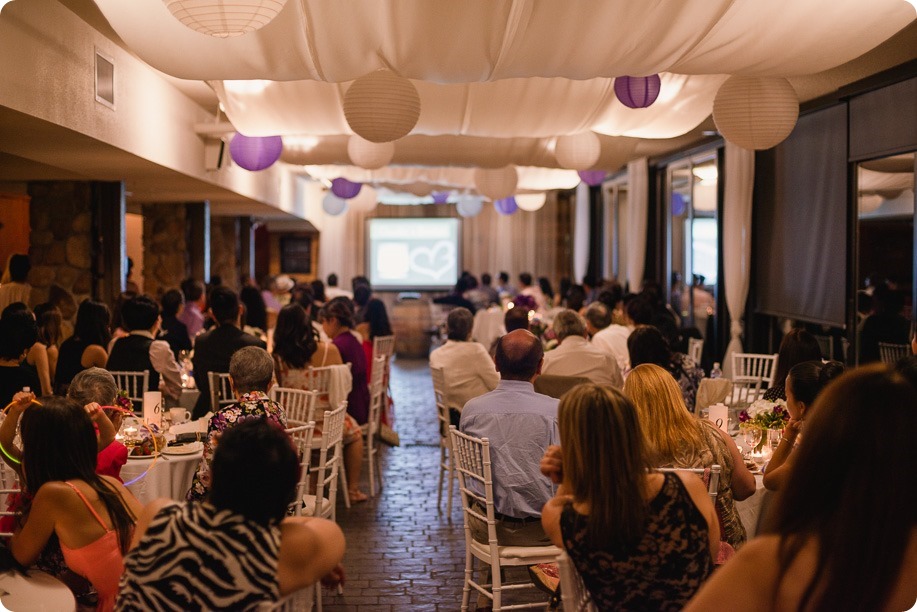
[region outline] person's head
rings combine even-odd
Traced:
[[[351,280],[351,286],[352,292],[356,292],[357,287],[364,286],[368,288],[371,293],[372,289],[371,283],[367,277],[362,275],[356,275]]]
[[[364,285],[358,285],[354,290],[354,294],[353,301],[355,305],[362,308],[368,304],[371,298],[372,292],[368,286]]]
[[[815,360],[821,360],[823,356],[820,347],[814,335],[802,328],[794,328],[785,335],[781,342],[774,374],[774,381],[784,381],[792,368],[799,363]]]
[[[651,303],[644,297],[638,296],[625,301],[625,314],[631,325],[651,325],[653,316],[653,308]]]
[[[624,299],[624,294],[623,289],[619,283],[613,283],[599,291],[596,297],[596,301],[600,302],[606,306],[610,312],[611,312],[620,307]]]
[[[570,309],[578,312],[583,308],[586,298],[586,292],[582,285],[571,285],[564,294],[565,300],[565,306]]]
[[[38,332],[34,317],[29,310],[8,313],[0,319],[0,359],[19,361],[37,340]]]
[[[373,298],[368,301],[363,312],[363,321],[369,325],[369,339],[373,339],[380,336],[388,336],[392,335],[392,330],[385,305],[381,300]]]
[[[338,276],[334,273],[332,273],[328,275],[327,280],[327,286],[330,287],[335,287],[335,289],[338,285]]]
[[[578,313],[570,309],[565,309],[556,314],[552,324],[555,335],[558,341],[562,343],[568,336],[586,337],[586,328],[585,323]]]
[[[320,320],[326,335],[332,338],[342,332],[350,330],[354,323],[354,311],[351,301],[345,297],[339,297],[331,300],[322,307],[320,314]]]
[[[803,437],[793,453],[794,464],[770,514],[766,531],[782,537],[778,584],[783,580],[797,555],[813,537],[820,555],[813,559],[815,579],[804,590],[798,609],[838,610],[843,609],[887,609],[889,595],[900,577],[910,534],[915,526],[917,451],[913,438],[917,425],[917,391],[898,374],[886,366],[874,365],[855,369],[832,382],[816,399]]]
[[[124,303],[121,309],[122,322],[124,327],[127,331],[148,331],[153,329],[159,320],[160,310],[158,303],[147,295],[139,295],[130,299]]]
[[[113,376],[106,370],[95,366],[81,371],[75,375],[67,390],[67,396],[77,402],[82,406],[94,402],[104,406],[112,406],[118,393],[118,388]]]
[[[492,280],[492,276],[488,273],[483,273],[481,277],[481,284],[486,287],[487,287],[491,286]]]
[[[633,369],[625,380],[624,392],[631,400],[636,408],[648,448],[652,453],[656,465],[663,465],[672,461],[686,443],[692,448],[701,448],[705,445],[699,425],[686,407],[680,387],[673,376],[666,370],[654,364],[642,364]]]
[[[309,314],[311,314],[314,301],[314,294],[311,285],[306,283],[297,283],[294,287],[291,293],[291,301],[299,304]]]
[[[235,291],[227,287],[215,287],[211,292],[209,296],[209,309],[215,321],[220,325],[236,325],[241,312],[239,299]]]
[[[549,298],[553,296],[553,289],[549,280],[547,277],[539,277],[538,280],[539,287],[543,294]]]
[[[78,308],[76,320],[74,327],[74,337],[85,343],[106,346],[111,339],[111,332],[109,327],[110,319],[110,311],[105,304],[87,299],[82,302]]]
[[[585,289],[591,290],[597,286],[597,282],[595,276],[590,274],[583,275],[581,282]]]
[[[496,368],[503,380],[531,381],[540,372],[544,353],[541,341],[533,334],[526,330],[516,330],[508,333],[498,340],[494,359]]]
[[[200,306],[203,301],[205,293],[205,287],[202,281],[188,278],[179,285],[184,295],[186,303],[198,303]]]
[[[588,331],[593,334],[609,326],[612,320],[611,312],[606,305],[600,302],[592,302],[586,309],[584,315],[587,325]]]
[[[323,303],[327,299],[325,295],[325,286],[321,279],[316,279],[310,282],[313,293],[315,300]]]
[[[259,392],[266,393],[271,385],[274,371],[273,360],[268,352],[260,347],[248,346],[235,351],[230,359],[229,373],[233,388],[237,395],[253,392]]]
[[[878,314],[899,314],[902,310],[904,306],[904,296],[902,292],[892,289],[887,284],[883,283],[876,286],[873,296],[875,311]]]
[[[33,311],[38,329],[38,340],[47,346],[59,346],[62,340],[62,315],[60,309],[49,302],[45,302],[36,306]]]
[[[447,332],[447,339],[457,341],[467,341],[470,339],[474,320],[473,316],[467,308],[461,307],[456,307],[451,310],[447,316],[446,322]]]
[[[837,361],[829,361],[824,363],[820,360],[813,360],[796,364],[790,370],[786,380],[787,409],[791,417],[798,419],[802,419],[809,408],[811,408],[820,392],[834,379],[844,373],[845,368],[843,364]]]
[[[529,314],[530,310],[518,306],[508,309],[504,315],[504,326],[508,333],[515,330],[529,330],[530,323]]]
[[[498,276],[500,284],[502,285],[506,285],[509,281],[509,276],[508,272],[504,271],[501,271]]]
[[[317,344],[314,329],[305,310],[297,303],[292,303],[283,307],[278,314],[274,335],[273,353],[291,366],[298,369],[306,366],[317,349]]]
[[[590,512],[587,521],[587,532],[590,540],[601,546],[616,542],[628,542],[639,541],[642,535],[646,512],[642,496],[649,463],[637,411],[631,401],[619,391],[609,386],[587,383],[575,386],[561,398],[558,411],[558,428],[562,446],[564,485],[575,501],[589,504]]]
[[[16,313],[23,312],[29,312],[28,306],[23,302],[13,302],[6,306],[0,313],[0,318],[2,318]]]
[[[285,517],[289,504],[294,500],[300,473],[300,467],[297,452],[288,434],[282,429],[263,418],[249,418],[224,431],[221,436],[211,464],[211,484],[208,501],[220,510],[229,510],[261,525],[267,525],[281,521]]]
[[[30,260],[28,255],[20,254],[13,254],[9,260],[9,265],[10,279],[14,282],[25,283],[27,279],[31,266]]]
[[[240,301],[245,305],[247,325],[264,330],[267,328],[267,311],[263,296],[257,288],[245,286],[241,290],[239,296]]]
[[[165,317],[173,318],[177,316],[181,310],[184,304],[184,297],[181,291],[174,289],[170,289],[164,293],[161,299],[162,311],[162,316]]]
[[[519,281],[522,287],[528,287],[532,285],[532,274],[525,272],[519,274]]]
[[[665,368],[669,366],[671,359],[671,353],[667,341],[657,328],[647,325],[638,325],[627,338],[627,346],[631,367],[635,367],[642,364],[650,363]]]

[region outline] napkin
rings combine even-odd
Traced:
[[[213,415],[212,411],[208,413],[199,419],[180,424],[171,425],[169,432],[173,434],[196,433],[206,433],[208,429],[210,420]]]

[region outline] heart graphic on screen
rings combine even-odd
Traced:
[[[445,241],[436,242],[432,247],[418,247],[411,250],[410,257],[410,269],[416,272],[437,279],[439,279],[453,268],[455,248],[452,243]]]

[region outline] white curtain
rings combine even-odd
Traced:
[[[331,273],[336,273],[341,280],[341,286],[349,289],[349,280],[358,275],[364,275],[365,261],[364,236],[366,213],[349,210],[343,214],[335,217],[323,213],[319,238],[319,259],[318,264],[319,278],[323,280]]]
[[[645,269],[645,259],[648,207],[648,161],[645,157],[628,163],[628,184],[629,188],[627,222],[626,228],[627,232],[626,278],[631,292],[638,292],[642,286]]]
[[[578,280],[583,278],[587,271],[589,256],[590,216],[590,188],[585,182],[580,182],[576,190],[573,236],[573,277]]]
[[[742,339],[745,304],[748,297],[751,251],[752,196],[754,177],[754,152],[736,146],[727,141],[725,151],[723,233],[724,284],[727,308],[731,319],[730,340],[723,361],[724,376],[731,378],[731,354],[743,351]]]

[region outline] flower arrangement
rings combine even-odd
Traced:
[[[133,411],[134,409],[133,403],[129,396],[127,390],[119,390],[115,398],[115,405],[121,408],[129,411]]]
[[[751,426],[766,430],[771,429],[784,429],[789,419],[789,415],[786,408],[786,402],[782,400],[773,401],[761,399],[751,404],[747,409],[740,411],[739,418],[740,423],[745,426]]]

